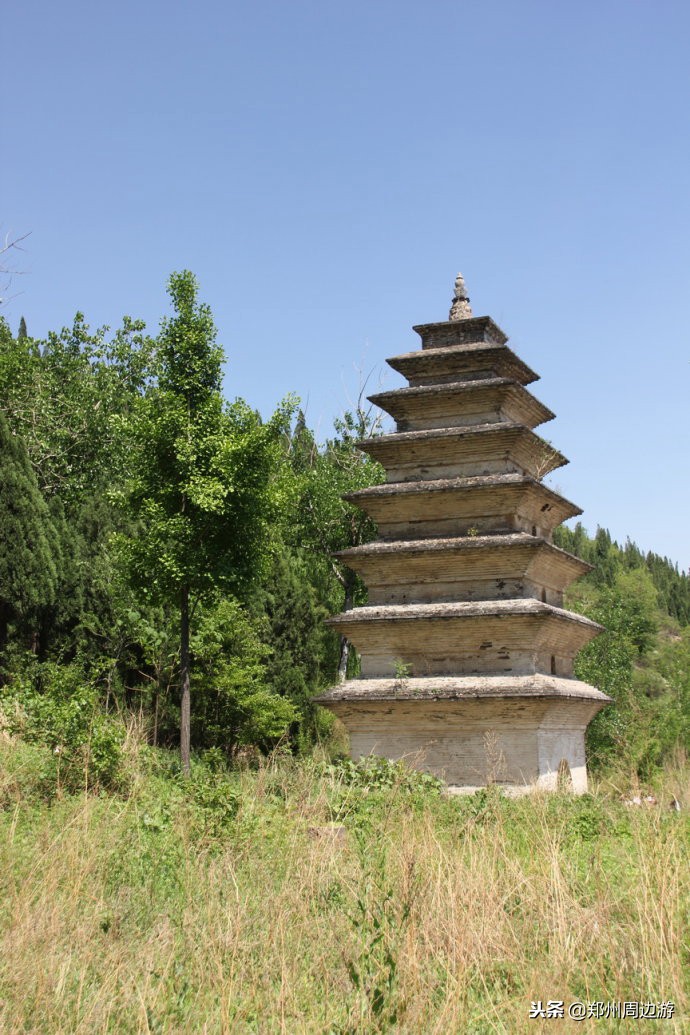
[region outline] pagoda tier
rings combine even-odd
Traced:
[[[568,518],[582,514],[581,510],[534,478],[514,473],[489,477],[453,478],[379,485],[347,494],[344,498],[360,507],[377,523],[380,538],[402,540],[442,536],[469,536],[514,531],[523,531],[550,539],[554,528]]]
[[[521,385],[513,380],[496,377],[405,388],[370,396],[371,401],[396,419],[398,432],[504,422],[525,426],[531,429],[544,422],[553,419],[554,414]]]
[[[404,658],[409,675],[426,676],[454,674],[495,673],[532,674],[542,672],[570,677],[574,655],[601,630],[600,626],[584,617],[536,600],[520,598],[507,600],[378,606],[356,608],[329,619],[329,624],[355,643],[361,655],[362,676],[384,676],[395,671],[397,660]]]
[[[554,415],[524,387],[538,378],[506,345],[507,337],[489,317],[472,318],[462,279],[458,277],[450,321],[417,326],[423,349],[395,357],[387,362],[407,378],[410,386],[371,397],[398,423],[396,432],[362,441],[358,446],[384,465],[388,482],[346,496],[378,523],[379,540],[341,552],[339,558],[362,576],[369,589],[369,604],[337,615],[328,623],[358,647],[362,675],[322,694],[318,700],[337,714],[348,728],[354,758],[372,752],[407,761],[440,775],[456,790],[497,782],[515,790],[556,786],[558,773],[569,770],[574,790],[585,790],[584,729],[608,697],[573,677],[573,657],[602,627],[563,608],[563,591],[590,567],[551,543],[553,528],[580,510],[541,483],[541,477],[568,461],[532,429]]]
[[[413,328],[423,336],[427,334],[427,342],[422,351],[413,351],[387,359],[388,364],[407,379],[411,386],[436,384],[473,379],[481,380],[496,377],[511,379],[522,385],[527,385],[539,379],[537,374],[533,371],[505,345],[506,337],[490,319],[471,321],[473,327],[484,323],[494,331],[493,336],[486,336],[473,342],[462,341],[468,335],[456,333],[457,323],[449,337],[443,330],[448,324],[434,324]],[[435,341],[434,332],[436,328],[440,329],[437,336],[446,338],[446,344],[430,346],[429,341]]]
[[[383,435],[360,441],[357,446],[382,464],[390,482],[493,474],[520,473],[539,478],[569,461],[526,426],[501,421],[493,424],[468,425]]]
[[[523,532],[487,537],[443,537],[434,539],[372,543],[339,552],[337,556],[360,575],[367,585],[370,604],[405,604],[413,599],[419,603],[534,598],[558,607],[562,606],[564,588],[591,568],[588,564],[543,540]]]
[[[588,789],[583,730],[602,706],[602,695],[591,696],[592,687],[573,680],[534,681],[520,684],[474,678],[465,692],[456,679],[441,687],[439,679],[425,681],[434,685],[421,689],[421,680],[410,680],[406,687],[394,689],[389,681],[360,679],[343,684],[341,697],[325,703],[341,720],[349,730],[351,755],[356,759],[372,754],[406,761],[410,765],[441,775],[452,790],[470,792],[492,782],[518,793],[534,789],[556,790],[565,759],[575,793]],[[555,683],[572,683],[571,693],[554,694]],[[378,690],[382,683],[391,690]]]

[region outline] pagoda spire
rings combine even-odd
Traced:
[[[457,321],[472,318],[472,311],[469,297],[466,290],[464,279],[462,273],[458,273],[454,286],[454,295],[449,315],[449,321]]]

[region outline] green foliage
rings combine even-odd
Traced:
[[[55,531],[49,509],[41,494],[24,445],[20,438],[12,433],[5,417],[0,410],[0,652],[5,648],[9,622],[13,619],[35,619],[42,605],[50,604],[55,598],[57,582]]]
[[[381,756],[370,755],[357,761],[347,758],[332,764],[328,770],[343,785],[370,790],[394,788],[406,793],[427,792],[440,793],[443,787],[443,782],[428,773],[408,767],[404,762],[390,760]]]
[[[352,819],[366,831],[385,811],[390,809],[392,799],[414,810],[424,810],[441,795],[444,783],[431,774],[411,768],[402,762],[372,755],[354,762],[351,758],[340,759],[324,767],[324,772],[335,781],[336,790],[331,799],[332,816],[338,820]]]
[[[258,744],[266,750],[284,735],[298,714],[291,702],[275,693],[269,683],[265,665],[271,649],[260,639],[259,630],[237,601],[227,598],[218,601],[215,607],[202,610],[191,642],[195,664],[195,704],[192,723],[193,741],[198,747],[219,748],[229,756],[242,744]]]
[[[394,672],[396,683],[403,686],[410,677],[412,673],[412,666],[400,658],[395,659]]]
[[[573,528],[561,527],[555,531],[554,542],[594,565],[594,571],[569,590],[568,605],[603,623],[607,631],[585,648],[576,659],[575,674],[610,694],[615,702],[597,716],[588,729],[587,742],[593,766],[605,764],[636,770],[643,777],[670,758],[676,749],[690,750],[690,706],[685,689],[684,640],[671,614],[686,628],[690,615],[690,579],[677,566],[653,553],[644,554],[629,538],[622,549],[603,528],[593,538],[589,537],[580,522]]]
[[[197,301],[198,285],[195,277],[188,271],[171,274],[168,284],[168,291],[175,313],[174,318],[163,318],[158,342],[161,367],[159,383],[163,392],[184,398],[191,415],[220,392],[223,351],[215,342],[216,330],[209,306]]]
[[[72,327],[50,335],[42,342],[26,337],[13,339],[6,324],[0,322],[0,406],[13,429],[24,438],[39,485],[46,496],[60,494],[69,513],[76,512],[85,497],[104,488],[121,471],[124,460],[118,426],[118,419],[131,408],[151,380],[152,342],[144,333],[144,325],[126,317],[111,342],[106,340],[107,327],[92,333],[81,312],[77,313]]]
[[[96,622],[107,629],[109,622],[109,592],[103,576],[105,543],[110,532],[123,522],[104,496],[121,475],[125,461],[125,446],[116,424],[132,407],[151,379],[151,342],[143,333],[143,324],[127,319],[111,340],[106,340],[106,328],[92,334],[80,313],[71,327],[40,342],[27,337],[14,338],[0,319],[0,408],[16,439],[24,441],[33,473],[49,509],[53,532],[52,544],[55,584],[52,593],[33,580],[40,604],[25,637],[39,656],[74,656],[77,651],[99,653],[88,628]]]
[[[58,786],[58,760],[50,749],[42,745],[31,743],[4,735],[0,735],[0,813],[18,806],[54,801]],[[0,715],[0,728],[6,725],[4,718]]]
[[[617,567],[609,585],[607,578],[592,577],[589,584],[597,587],[591,593],[586,585],[577,587],[571,593],[570,604],[603,625],[605,631],[582,650],[575,660],[575,675],[612,696],[614,704],[598,714],[587,729],[587,745],[591,764],[595,767],[618,765],[632,769],[645,776],[668,756],[683,735],[682,707],[675,693],[665,693],[668,685],[654,668],[659,622],[658,597],[650,572],[643,568],[625,570]],[[642,673],[650,671],[657,673],[645,678]]]
[[[310,569],[310,581],[316,590],[320,604],[331,614],[366,602],[366,590],[361,580],[337,557],[338,551],[370,541],[376,534],[375,524],[358,508],[343,498],[347,494],[384,480],[384,469],[358,449],[357,442],[378,431],[378,417],[358,406],[357,410],[333,422],[336,435],[318,448],[300,413],[293,433],[287,442],[288,465],[284,477],[285,520],[283,535],[287,545],[301,552]],[[328,633],[325,641],[331,680],[355,673],[357,662],[345,639]]]
[[[220,393],[222,352],[215,342],[215,329],[208,307],[197,300],[198,285],[190,271],[173,274],[168,284],[175,315],[163,321],[158,341],[158,386],[150,391],[121,427],[131,449],[125,485],[114,496],[132,522],[132,529],[115,537],[123,569],[147,599],[180,609],[181,750],[184,770],[190,771],[190,620],[202,593],[213,597],[221,590],[241,595],[260,573],[270,540],[274,501],[272,476],[280,458],[280,445],[290,410],[285,406],[266,424],[241,400],[225,408]],[[227,701],[233,697],[234,676],[214,673]],[[261,706],[257,698],[251,713],[262,716],[260,730],[267,730],[269,709]]]
[[[372,433],[371,416],[359,410],[356,414],[346,412],[342,418],[334,421],[336,436],[326,442],[322,449],[310,453],[311,461],[308,467],[304,467],[304,442],[298,448],[298,460],[302,470],[302,477],[298,480],[299,494],[297,498],[300,522],[298,533],[300,543],[318,551],[326,549],[331,553],[369,541],[376,535],[376,526],[362,510],[343,499],[345,495],[383,480],[384,472],[382,466],[357,449],[356,442]]]
[[[0,702],[5,728],[28,743],[47,747],[53,754],[55,789],[75,790],[90,788],[118,789],[123,783],[122,750],[124,735],[122,724],[108,715],[101,706],[99,686],[80,664],[33,663],[24,674],[15,676],[0,692]]]
[[[628,538],[623,549],[613,540],[607,530],[598,528],[593,540],[588,535],[579,521],[572,529],[563,525],[554,531],[554,543],[593,565],[595,571],[585,580],[598,586],[613,585],[618,573],[640,570],[647,571],[657,592],[659,607],[684,625],[690,623],[690,578],[687,573],[680,573],[677,564],[652,552],[645,554]]]
[[[224,408],[220,394],[221,351],[215,343],[215,330],[207,307],[196,301],[197,285],[191,273],[172,275],[169,289],[177,315],[164,321],[159,339],[160,374],[158,387],[150,391],[122,427],[130,447],[127,479],[115,497],[136,524],[136,530],[117,538],[128,572],[144,593],[167,601],[185,585],[195,594],[221,587],[240,593],[260,571],[273,515],[271,476],[279,460],[279,444],[289,410],[282,408],[267,424],[240,399]]]
[[[360,1020],[371,1032],[387,1032],[398,1029],[407,1005],[398,990],[398,964],[417,889],[417,882],[412,878],[407,881],[405,895],[401,898],[390,882],[385,848],[378,846],[373,852],[369,839],[360,831],[356,831],[356,843],[362,871],[353,911],[347,914],[359,942],[357,955],[346,960],[348,976],[359,998]]]
[[[155,854],[156,847],[169,842],[176,835],[175,824],[181,820],[184,826],[185,838],[195,844],[207,848],[216,848],[231,834],[242,802],[238,779],[210,752],[204,752],[201,757],[195,759],[189,778],[181,780],[178,766],[172,766],[166,774],[146,787],[139,803],[141,820],[140,831]],[[175,881],[176,875],[171,871],[170,879]]]
[[[266,682],[273,692],[295,705],[295,719],[291,727],[291,737],[303,748],[324,733],[324,712],[313,705],[312,699],[331,673],[323,673],[325,651],[327,610],[319,603],[317,592],[310,579],[312,569],[303,552],[284,548],[275,551],[266,577],[258,587],[252,602],[252,608],[262,626],[262,638],[269,648],[264,664]]]

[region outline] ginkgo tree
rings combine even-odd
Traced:
[[[275,499],[272,475],[280,462],[281,444],[289,418],[289,403],[282,406],[268,423],[241,400],[224,405],[221,386],[223,354],[209,307],[199,302],[197,280],[188,270],[170,276],[168,289],[175,315],[163,320],[157,342],[158,380],[126,422],[131,448],[126,483],[118,498],[136,524],[134,533],[119,538],[120,555],[130,578],[145,596],[174,606],[179,615],[180,737],[182,770],[189,773],[191,696],[190,629],[197,603],[225,591],[240,595],[260,573],[270,538]]]

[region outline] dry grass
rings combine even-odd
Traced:
[[[614,1022],[529,1021],[531,1000],[674,1000],[676,1018],[659,1022],[665,1031],[688,1031],[688,931],[690,903],[688,800],[679,814],[662,807],[629,809],[602,792],[578,800],[558,795],[513,801],[488,792],[466,799],[447,799],[426,788],[344,786],[332,770],[286,761],[218,782],[216,799],[207,796],[201,776],[189,789],[159,771],[140,778],[129,798],[66,797],[41,805],[22,782],[16,745],[3,744],[3,759],[16,752],[1,790],[6,807],[0,815],[0,1031],[41,1033],[328,1033],[392,1031],[424,1033],[528,1032],[545,1022],[562,1030],[619,1031]],[[234,796],[233,810],[223,811],[222,794],[228,787]],[[674,794],[683,780],[675,773]]]

